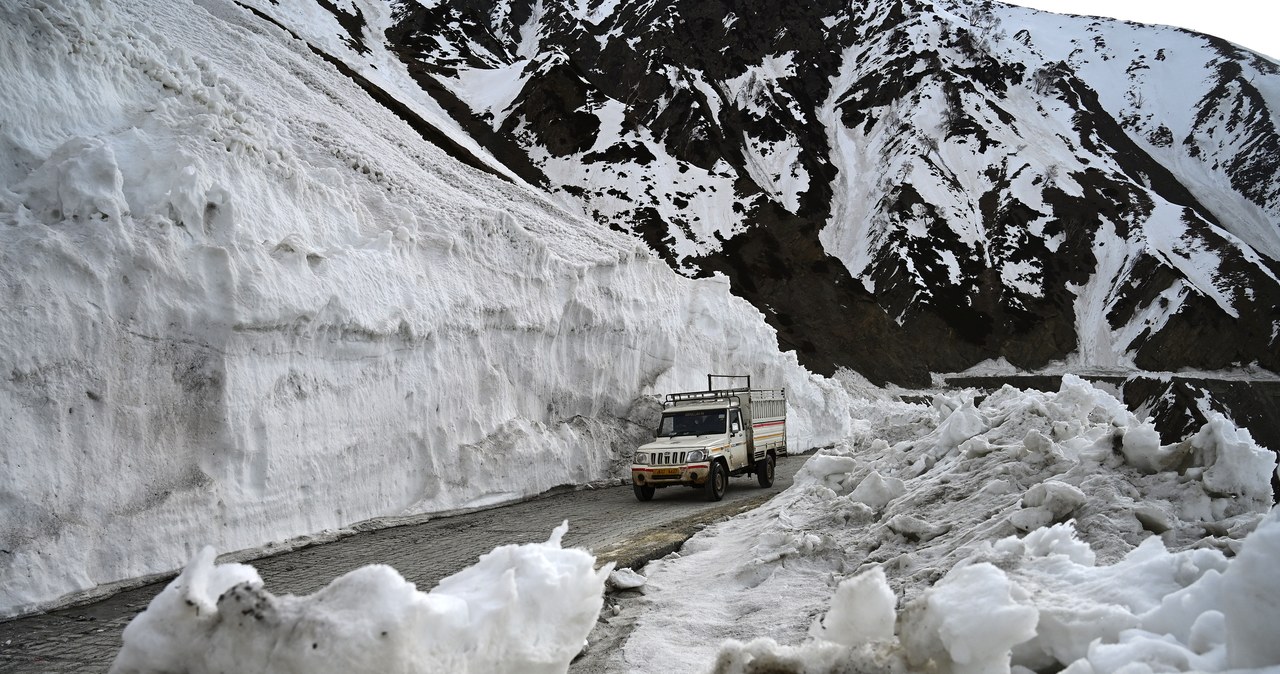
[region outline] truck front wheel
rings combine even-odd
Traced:
[[[718,501],[723,498],[727,484],[727,472],[724,464],[717,461],[712,463],[710,475],[709,474],[705,486],[706,497],[708,501]]]
[[[767,488],[772,486],[774,481],[776,458],[773,454],[768,454],[767,456],[756,463],[755,470],[759,485],[763,488]]]
[[[633,488],[636,498],[640,501],[644,502],[652,500],[655,494],[656,488],[647,486],[633,485]]]

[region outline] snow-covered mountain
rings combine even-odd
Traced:
[[[392,12],[361,0],[311,13],[327,20],[298,23],[295,8],[254,0],[249,3],[354,68],[373,68],[392,49],[424,91],[505,168],[616,229],[635,233],[688,276],[719,272],[778,329],[780,343],[816,372],[850,366],[877,382],[927,383],[927,373],[960,370],[999,357],[1025,370],[1058,364],[1128,370],[1222,369],[1252,365],[1280,370],[1280,261],[1280,65],[1225,42],[1179,29],[1053,14],[977,0],[883,0],[803,3],[520,0],[401,3]]]

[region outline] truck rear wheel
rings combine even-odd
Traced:
[[[723,498],[727,484],[727,472],[724,465],[718,461],[712,463],[711,470],[704,487],[706,495],[708,501],[718,501]]]
[[[656,489],[657,488],[637,485],[633,485],[633,488],[636,498],[640,501],[644,502],[652,500],[655,494]]]
[[[776,460],[774,454],[768,454],[767,456],[756,463],[755,470],[759,485],[763,488],[767,488],[773,486],[775,472]]]

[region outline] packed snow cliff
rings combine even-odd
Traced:
[[[432,111],[421,109],[414,125],[370,99],[365,89],[289,33],[232,2],[23,2],[0,5],[0,165],[0,417],[5,425],[0,464],[0,617],[38,609],[76,592],[102,591],[115,582],[178,569],[206,544],[230,552],[382,518],[469,508],[522,498],[556,486],[619,478],[627,453],[651,427],[654,393],[701,387],[706,371],[741,373],[789,390],[794,447],[822,445],[847,435],[846,392],[798,367],[753,306],[731,296],[723,277],[692,281],[679,277],[634,240],[565,211],[510,175],[468,167],[422,138]]]

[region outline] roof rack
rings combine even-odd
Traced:
[[[742,404],[742,394],[748,394],[750,400],[772,400],[785,399],[785,388],[752,390],[750,387],[751,375],[722,375],[708,374],[708,391],[692,391],[667,394],[663,403],[665,407],[681,403],[711,402],[718,400],[723,400],[730,403],[736,400],[737,404]],[[715,379],[729,379],[731,384],[745,381],[745,386],[737,387],[715,388]]]
[[[729,400],[750,389],[723,389],[716,390],[685,392],[667,394],[664,406],[685,402],[695,402],[721,400]]]

